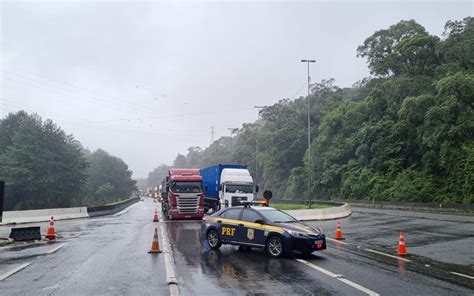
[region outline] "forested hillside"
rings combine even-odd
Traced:
[[[255,123],[246,123],[230,137],[222,137],[205,149],[190,146],[187,155],[178,155],[172,165],[176,167],[203,167],[220,163],[246,163],[255,175],[256,140],[259,136],[258,179],[261,187],[273,190],[278,198],[297,199],[307,198],[307,177],[311,169],[313,177],[313,198],[325,199],[338,198],[409,201],[474,203],[474,19],[469,17],[461,21],[448,21],[441,37],[430,35],[425,28],[413,20],[400,22],[369,36],[357,49],[357,55],[366,60],[372,75],[357,82],[350,88],[339,88],[332,79],[325,80],[312,86],[311,103],[312,163],[309,167],[306,127],[306,98],[302,97],[294,100],[285,99],[261,111],[260,127]],[[150,174],[148,184],[157,184],[167,166],[163,165]]]
[[[92,153],[82,147],[80,143],[50,120],[43,121],[38,115],[20,111],[8,115],[0,121],[0,180],[5,180],[6,184],[5,197],[5,210],[19,210],[76,206],[99,205],[130,197],[132,191],[136,190],[135,183],[131,178],[132,173],[121,159],[111,155],[100,149]]]

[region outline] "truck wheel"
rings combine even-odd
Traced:
[[[280,237],[276,236],[271,236],[267,241],[265,248],[266,252],[271,256],[276,258],[282,256],[284,251],[283,248],[283,243]]]
[[[208,231],[206,237],[208,244],[211,248],[212,249],[219,249],[222,244],[218,234],[216,230],[214,229],[212,229]]]

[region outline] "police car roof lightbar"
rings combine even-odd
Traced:
[[[248,207],[252,205],[266,205],[266,202],[264,201],[240,201],[240,204],[244,205],[244,207]]]

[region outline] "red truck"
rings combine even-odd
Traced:
[[[163,215],[168,219],[202,219],[204,212],[204,200],[202,179],[199,169],[171,169],[162,182],[160,190]]]

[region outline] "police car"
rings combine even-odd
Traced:
[[[221,210],[205,218],[201,228],[202,234],[210,248],[217,249],[223,244],[229,244],[242,246],[247,249],[254,247],[264,248],[267,253],[273,257],[279,257],[286,253],[292,252],[309,253],[326,249],[326,243],[325,236],[319,228],[312,227],[300,222],[291,216],[279,210],[265,206],[252,206],[251,202],[244,205],[232,207]]]

